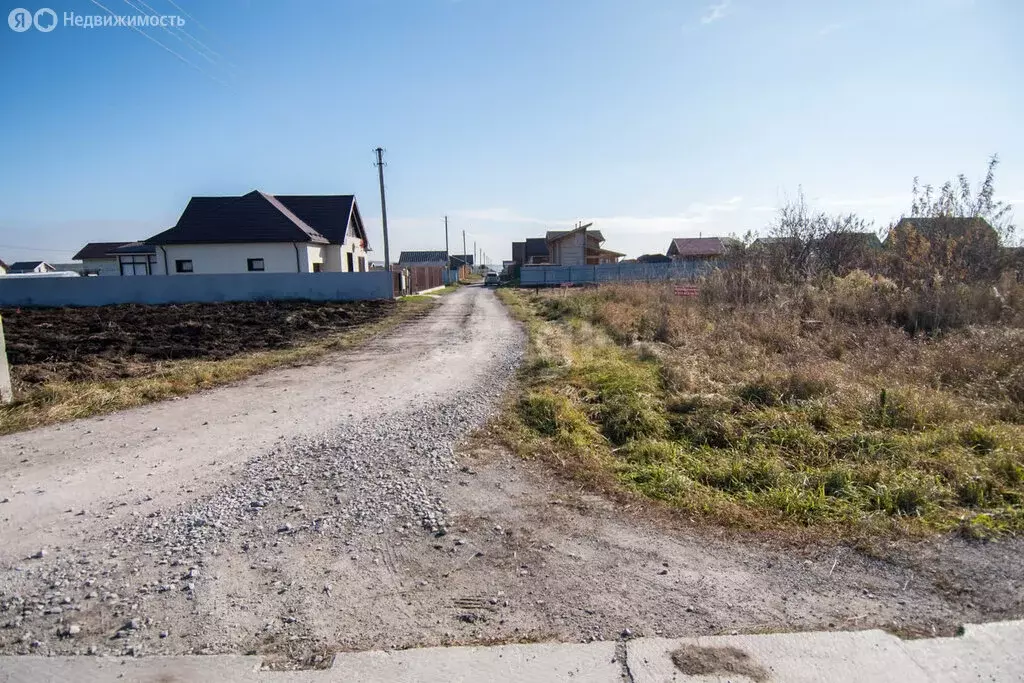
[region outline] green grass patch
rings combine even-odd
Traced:
[[[880,366],[873,374],[857,365],[858,348],[847,349],[837,362],[833,340],[823,341],[821,355],[798,359],[801,341],[785,340],[787,369],[768,359],[783,353],[775,342],[743,342],[755,346],[734,357],[750,360],[737,365],[719,345],[735,343],[737,337],[722,330],[730,321],[703,322],[679,348],[636,341],[635,326],[621,321],[628,334],[606,329],[612,316],[640,318],[630,291],[532,294],[507,288],[498,294],[530,333],[530,350],[522,377],[524,391],[515,417],[527,437],[518,446],[520,452],[545,452],[571,473],[582,469],[595,481],[595,468],[612,477],[618,487],[702,517],[740,526],[817,528],[830,533],[930,533],[952,531],[977,539],[1024,531],[1024,428],[993,419],[994,412]],[[702,364],[721,358],[716,374],[701,376]],[[684,382],[671,379],[684,370],[693,375]]]

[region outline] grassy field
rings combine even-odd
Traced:
[[[394,302],[376,302],[380,310],[362,319],[339,319],[333,326],[315,325],[306,319],[318,310],[317,304],[306,304],[294,312],[287,312],[276,333],[289,330],[295,335],[288,339],[276,338],[272,346],[263,343],[272,330],[251,329],[244,335],[226,323],[227,315],[206,315],[205,338],[183,335],[179,341],[192,344],[189,357],[179,357],[180,348],[158,346],[133,334],[155,329],[143,320],[133,325],[122,322],[113,326],[113,333],[126,348],[108,353],[114,341],[98,338],[96,353],[83,352],[87,340],[69,338],[62,342],[75,352],[71,362],[45,362],[11,366],[16,382],[15,402],[0,408],[0,435],[46,425],[121,410],[230,383],[277,367],[310,363],[331,352],[352,348],[430,310],[439,300],[431,297],[413,297]],[[105,317],[102,309],[51,309],[97,318],[105,332],[112,324]],[[182,312],[172,329],[196,327],[198,319]],[[37,322],[28,336],[33,339],[55,323]],[[80,327],[64,324],[73,338]],[[246,335],[258,345],[238,343]],[[330,310],[328,317],[341,318],[341,311]],[[172,307],[142,307],[164,311]],[[136,310],[131,317],[137,318],[145,312]]]
[[[1014,324],[956,329],[939,335],[912,337],[896,325],[862,322],[842,313],[852,282],[839,280],[827,291],[819,291],[815,320],[808,322],[794,300],[730,308],[676,296],[666,285],[610,285],[595,289],[530,293],[523,290],[501,290],[499,295],[530,331],[530,348],[518,396],[502,427],[509,443],[525,456],[540,456],[590,485],[641,495],[700,518],[749,528],[796,527],[840,535],[885,532],[918,534],[955,529],[975,538],[1024,531],[1024,329]]]

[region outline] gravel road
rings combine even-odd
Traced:
[[[576,490],[540,466],[461,438],[485,423],[520,360],[525,338],[491,291],[470,286],[444,298],[432,312],[361,349],[332,356],[316,365],[274,371],[240,384],[117,414],[0,438],[0,603],[0,653],[89,654],[259,653],[283,665],[317,665],[332,651],[494,641],[615,639],[624,633],[675,636],[720,632],[881,626],[918,632],[951,631],[958,622],[1022,616],[1022,543],[971,545],[949,540],[913,547],[894,561],[872,560],[846,548],[823,546],[792,548],[669,524]]]

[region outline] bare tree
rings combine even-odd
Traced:
[[[864,235],[874,235],[870,223],[852,213],[836,215],[810,209],[801,188],[796,199],[783,205],[769,228],[769,237],[759,241],[759,248],[755,251],[766,261],[774,274],[782,280],[806,280],[826,272],[839,272],[859,266],[865,247]]]

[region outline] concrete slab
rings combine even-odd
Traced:
[[[495,683],[501,682],[542,683],[554,682],[593,683],[620,683],[622,668],[616,657],[616,645],[613,641],[587,644],[540,644],[475,647],[433,648],[413,650],[340,654],[336,656],[331,672],[333,681],[359,681],[363,683]]]
[[[903,641],[882,631],[801,633],[634,640],[626,645],[628,669],[634,683],[654,683],[695,681],[743,683],[896,681],[903,683],[982,681],[1024,681],[1024,621],[967,626],[963,637]],[[337,654],[329,670],[264,671],[259,656],[148,656],[139,658],[10,656],[0,658],[0,683],[51,683],[70,681],[85,683],[110,683],[128,681],[147,683],[238,683],[255,681],[259,683],[488,683],[523,682],[622,683],[624,671],[613,642],[582,644],[536,644],[483,647],[461,647]],[[672,652],[684,652],[686,673],[672,661]]]
[[[1024,681],[1024,620],[977,625],[967,625],[963,636],[952,638],[939,638],[905,641],[903,645],[910,657],[935,681],[949,681],[953,683],[983,681]]]
[[[902,683],[926,683],[929,679],[905,651],[899,639],[879,630],[852,632],[827,632],[703,637],[687,639],[640,639],[627,644],[627,663],[635,683],[657,683],[689,681],[747,683],[805,682],[860,683],[867,681],[898,681]],[[672,662],[672,653],[681,650],[686,653],[691,673],[685,673]]]
[[[539,644],[480,647],[429,648],[416,650],[343,653],[336,655],[331,668],[326,670],[270,671],[261,670],[263,659],[257,656],[150,656],[137,658],[9,656],[0,658],[0,683],[123,683],[127,681],[143,683],[309,683],[476,683],[482,681],[489,683],[621,683],[622,665],[616,661],[616,643],[608,642],[589,644]]]
[[[0,657],[0,683],[125,683],[196,683],[214,681],[221,683],[240,683],[262,679],[257,672],[262,663],[262,657],[225,655],[207,656],[157,656],[134,658],[81,656],[77,657],[46,657],[29,655]]]

